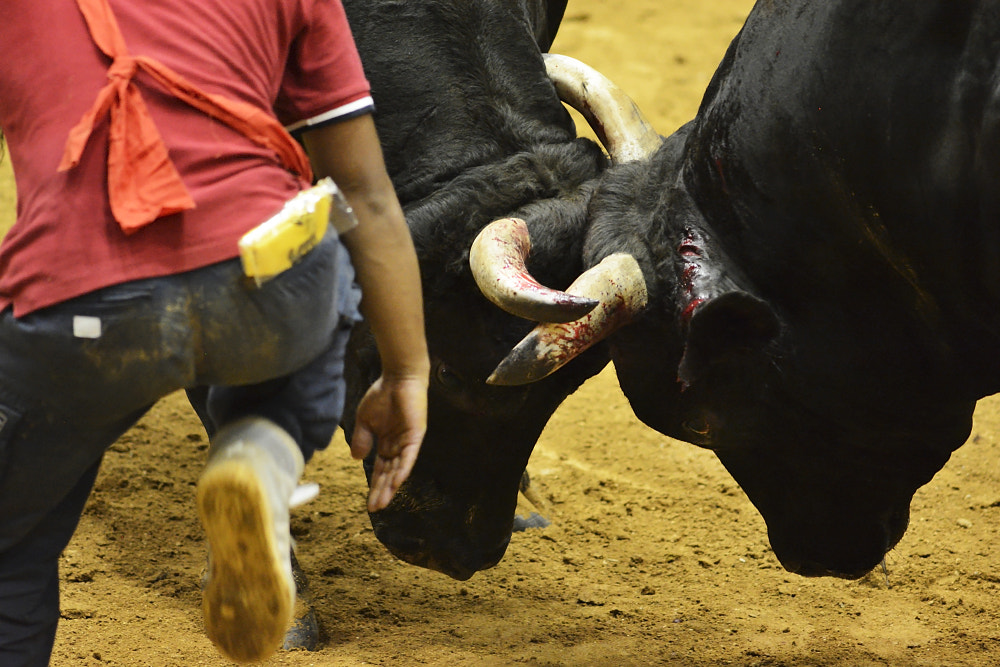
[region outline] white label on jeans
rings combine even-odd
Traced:
[[[101,321],[99,318],[90,316],[74,316],[73,321],[73,333],[75,337],[95,339],[101,337]]]

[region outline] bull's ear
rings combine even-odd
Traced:
[[[566,9],[568,0],[521,0],[520,4],[532,30],[540,51],[544,53],[548,51],[555,37]]]
[[[684,353],[678,368],[678,379],[686,385],[692,384],[708,367],[760,351],[774,340],[780,334],[780,322],[774,312],[766,302],[744,292],[734,291],[713,298],[697,307],[691,317]]]
[[[568,0],[546,0],[546,23],[543,31],[537,36],[539,44],[540,50],[544,52],[548,51],[555,37],[565,12]]]

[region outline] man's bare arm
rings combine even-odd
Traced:
[[[342,191],[359,219],[359,225],[341,236],[350,253],[363,294],[361,307],[375,337],[382,363],[382,374],[360,403],[351,446],[352,455],[363,459],[376,441],[378,450],[369,499],[369,509],[375,511],[384,507],[411,470],[426,429],[427,389],[429,366],[424,329],[422,297],[418,265],[410,233],[385,167],[374,124],[369,114],[324,126],[306,133],[303,138],[317,177],[331,177]]]

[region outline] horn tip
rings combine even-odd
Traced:
[[[487,384],[495,386],[518,386],[533,383],[546,377],[559,368],[562,364],[555,360],[546,357],[538,348],[537,334],[533,332],[508,354],[498,365],[487,379]]]
[[[510,372],[504,369],[498,368],[486,379],[486,384],[493,386],[518,386],[530,383],[532,381],[526,378],[522,375]]]

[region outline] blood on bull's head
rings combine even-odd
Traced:
[[[489,381],[498,384],[526,384],[549,376],[597,341],[608,345],[621,387],[639,419],[666,435],[712,449],[766,519],[773,551],[788,570],[805,575],[861,576],[876,565],[905,532],[911,495],[945,463],[948,450],[921,445],[942,439],[961,443],[969,414],[949,415],[939,423],[914,413],[908,425],[892,420],[883,423],[822,388],[814,373],[803,368],[792,318],[780,318],[765,301],[740,288],[704,236],[691,228],[679,230],[669,276],[651,274],[647,282],[635,256],[610,254],[580,277],[568,291],[580,298],[594,298],[600,304],[576,322],[539,324],[494,370]],[[485,231],[481,240],[512,227],[506,220]]]
[[[945,387],[903,380],[930,372],[939,355],[910,331],[919,331],[914,314],[886,316],[879,324],[878,344],[856,334],[865,322],[852,321],[848,308],[804,300],[799,307],[760,296],[746,272],[758,269],[743,255],[735,262],[711,225],[688,191],[684,130],[670,138],[649,162],[609,169],[590,203],[591,223],[583,253],[588,270],[574,284],[607,284],[585,278],[603,272],[602,263],[614,257],[631,269],[615,271],[628,294],[569,288],[577,297],[591,297],[603,304],[628,301],[637,305],[601,326],[588,326],[585,318],[569,324],[539,324],[490,375],[493,383],[532,382],[568,363],[576,352],[599,340],[608,345],[621,387],[638,418],[666,435],[712,449],[765,518],[773,551],[786,569],[805,575],[857,578],[876,566],[905,532],[912,493],[935,474],[968,433],[972,407],[970,401],[947,399]],[[871,284],[886,284],[875,268]],[[771,264],[785,260],[771,255],[760,260]]]

